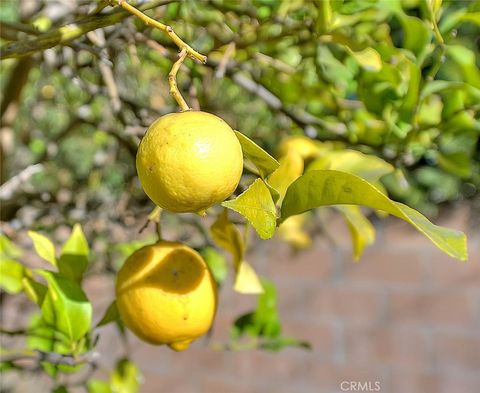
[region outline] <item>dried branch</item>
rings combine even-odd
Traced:
[[[130,14],[122,10],[118,10],[106,15],[93,15],[60,27],[52,31],[43,34],[34,39],[24,40],[3,45],[0,49],[0,59],[15,58],[22,57],[36,52],[41,51],[60,45],[64,45],[81,36],[90,31],[115,24],[130,16]],[[143,5],[138,8],[141,10],[146,10],[175,2],[175,0],[157,0]]]

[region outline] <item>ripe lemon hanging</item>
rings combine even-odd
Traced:
[[[227,123],[217,116],[205,112],[189,111],[180,113],[173,113],[160,117],[150,126],[140,144],[137,154],[136,163],[139,178],[145,192],[156,205],[173,212],[200,212],[215,204],[222,202],[231,195],[239,183],[243,168],[242,150],[239,142],[233,131]]]
[[[176,351],[186,350],[191,342],[207,332],[211,325],[215,314],[217,297],[215,281],[204,260],[196,251],[185,245],[178,243],[161,241],[153,245],[143,247],[130,256],[119,271],[116,284],[117,306],[120,315],[126,326],[142,339],[153,344],[166,344]]]

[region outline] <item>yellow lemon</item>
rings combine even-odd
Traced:
[[[153,344],[167,344],[173,349],[178,351],[185,350],[192,341],[206,333],[211,325],[215,314],[217,297],[215,281],[205,262],[197,252],[189,247],[180,243],[162,241],[152,245],[146,246],[138,250],[128,258],[118,273],[116,285],[117,305],[119,313],[126,326],[142,339]]]
[[[231,195],[239,183],[243,168],[242,150],[236,135],[227,123],[217,116],[204,112],[188,111],[188,112],[168,114],[157,119],[148,129],[138,149],[136,161],[137,170],[143,189],[153,202],[164,209],[174,212],[200,212],[215,204],[222,202]]]

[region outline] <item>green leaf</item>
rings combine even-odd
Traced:
[[[280,336],[282,337],[277,337],[273,339],[264,340],[260,343],[259,348],[260,349],[268,351],[277,352],[285,348],[290,347],[294,347],[306,349],[310,350],[312,347],[310,343],[306,341],[300,340],[292,337]]]
[[[374,71],[376,72],[381,70],[382,66],[382,60],[380,55],[375,49],[371,48],[367,48],[361,51],[356,52],[347,48],[349,52],[352,56],[359,64],[362,67],[366,70],[370,71]]]
[[[222,205],[239,213],[245,217],[252,225],[258,234],[263,239],[268,239],[274,235],[276,227],[276,208],[269,190],[265,184],[261,179],[256,179],[254,183],[244,192],[235,199],[233,200],[223,202]]]
[[[370,182],[376,182],[383,176],[394,171],[394,167],[379,157],[364,154],[358,151],[346,149],[345,150],[333,151],[326,153],[314,161],[308,166],[307,171],[328,169],[351,173],[361,177]]]
[[[88,265],[89,249],[87,241],[80,225],[76,223],[69,238],[63,246],[61,254],[58,263],[59,273],[76,281],[81,282],[82,277]]]
[[[289,149],[283,157],[279,159],[280,165],[268,178],[268,184],[276,190],[279,195],[277,203],[281,205],[287,189],[292,182],[302,175],[304,168],[304,161],[300,155],[292,149]]]
[[[262,178],[266,178],[270,174],[278,168],[279,164],[276,160],[254,142],[243,134],[238,131],[234,131],[242,147],[243,154],[255,167],[258,171],[258,173]]]
[[[25,293],[30,300],[36,304],[40,306],[42,304],[47,291],[47,287],[43,284],[39,283],[29,276],[25,276],[22,280],[23,285]]]
[[[288,190],[281,208],[281,222],[291,216],[322,206],[342,204],[361,205],[384,211],[404,220],[409,223],[431,240],[437,247],[452,257],[462,260],[467,260],[466,237],[462,232],[440,227],[433,224],[423,215],[407,206],[397,202],[392,201],[364,179],[348,173],[331,170],[313,170],[303,175],[290,186]]]
[[[362,254],[365,247],[374,243],[375,239],[375,229],[374,227],[361,211],[360,207],[353,205],[344,205],[342,206],[336,206],[337,210],[341,212],[347,223],[351,235],[353,247],[353,256],[354,260],[358,260]]]
[[[0,288],[11,294],[15,294],[20,293],[23,289],[22,279],[23,279],[25,273],[25,269],[22,264],[12,259],[1,257],[0,260]]]
[[[112,322],[120,320],[120,318],[118,310],[116,301],[113,301],[107,309],[104,315],[100,321],[98,322],[96,326],[97,328],[108,324]]]
[[[28,234],[32,240],[35,250],[39,256],[48,262],[55,266],[57,265],[55,253],[55,248],[52,242],[45,236],[39,233],[33,231],[29,231]]]
[[[212,247],[205,247],[199,252],[202,256],[207,264],[217,284],[217,285],[221,285],[225,280],[227,276],[228,271],[226,262],[225,257],[214,248]]]
[[[87,383],[87,389],[88,393],[113,393],[111,388],[109,382],[104,381],[97,379],[90,379]]]
[[[42,316],[46,323],[65,335],[71,342],[78,341],[88,333],[91,327],[92,313],[92,306],[83,291],[77,283],[67,278],[55,273],[44,271],[38,272],[45,278],[48,283],[48,290],[41,307],[42,312]]]
[[[21,257],[22,253],[22,250],[15,245],[8,237],[2,234],[0,234],[0,256],[4,256],[13,258],[17,258]]]
[[[404,33],[403,47],[413,52],[417,57],[421,56],[423,51],[424,51],[428,48],[428,44],[430,43],[432,34],[430,29],[424,21],[418,18],[412,16],[408,16],[404,14],[398,14]]]
[[[52,393],[68,393],[68,391],[66,387],[62,385],[63,386],[59,386],[52,390]]]
[[[118,393],[136,393],[139,391],[140,383],[140,372],[138,368],[134,363],[127,359],[123,359],[118,362],[115,370],[111,377],[111,388],[113,392]]]

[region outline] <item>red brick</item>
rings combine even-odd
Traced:
[[[470,260],[465,263],[459,262],[446,255],[441,255],[433,259],[429,259],[427,265],[427,280],[429,285],[448,288],[479,288],[480,278],[480,258],[476,261],[472,259],[473,255],[470,255]]]
[[[431,373],[412,371],[413,370],[404,371],[394,370],[391,377],[392,393],[437,393],[440,391],[441,383],[439,375]],[[451,390],[450,392],[458,392],[455,390]]]
[[[473,327],[474,314],[473,299],[465,291],[449,292],[440,290],[438,291],[422,291],[418,290],[409,292],[405,291],[396,291],[391,294],[390,301],[390,316],[393,324],[414,324],[452,327],[452,326],[464,328]]]
[[[476,393],[480,392],[480,377],[477,372],[477,375],[453,375],[450,373],[442,373],[438,383],[439,387],[437,391],[439,393]]]
[[[288,280],[288,281],[304,279],[309,280],[323,280],[331,278],[333,258],[331,249],[325,241],[318,241],[318,238],[313,244],[312,248],[300,251],[296,254],[292,253],[290,246],[285,243],[277,241],[272,242],[272,246],[268,261],[268,270],[266,276],[277,282]]]
[[[362,382],[360,383],[370,382],[372,389],[375,388],[375,382],[379,382],[381,391],[389,391],[389,382],[388,377],[381,368],[371,367],[367,365],[360,366],[342,365],[335,365],[315,364],[310,371],[310,375],[313,377],[313,381],[312,391],[319,392],[341,392],[342,382]],[[365,363],[368,364],[369,360],[365,358]]]
[[[463,370],[477,372],[480,370],[480,334],[478,333],[474,335],[465,335],[446,333],[438,333],[434,335],[435,355],[436,363],[441,370]]]
[[[422,283],[423,273],[420,256],[417,253],[409,251],[392,251],[389,249],[367,249],[362,258],[358,263],[347,263],[345,269],[345,277],[349,282],[362,283],[375,283],[375,285],[382,284],[402,284],[419,285]]]
[[[407,368],[416,370],[421,369],[428,369],[431,365],[427,344],[423,333],[417,330],[408,329],[398,329],[381,327],[365,329],[352,328],[347,325],[345,332],[345,347],[348,364],[363,364],[367,358],[370,363],[375,364],[392,366],[403,369]]]
[[[364,324],[369,324],[377,322],[380,317],[381,309],[381,293],[367,288],[352,288],[345,285],[337,287],[325,287],[319,288],[311,295],[311,308],[314,314],[324,318],[338,319],[347,322],[356,322]]]

